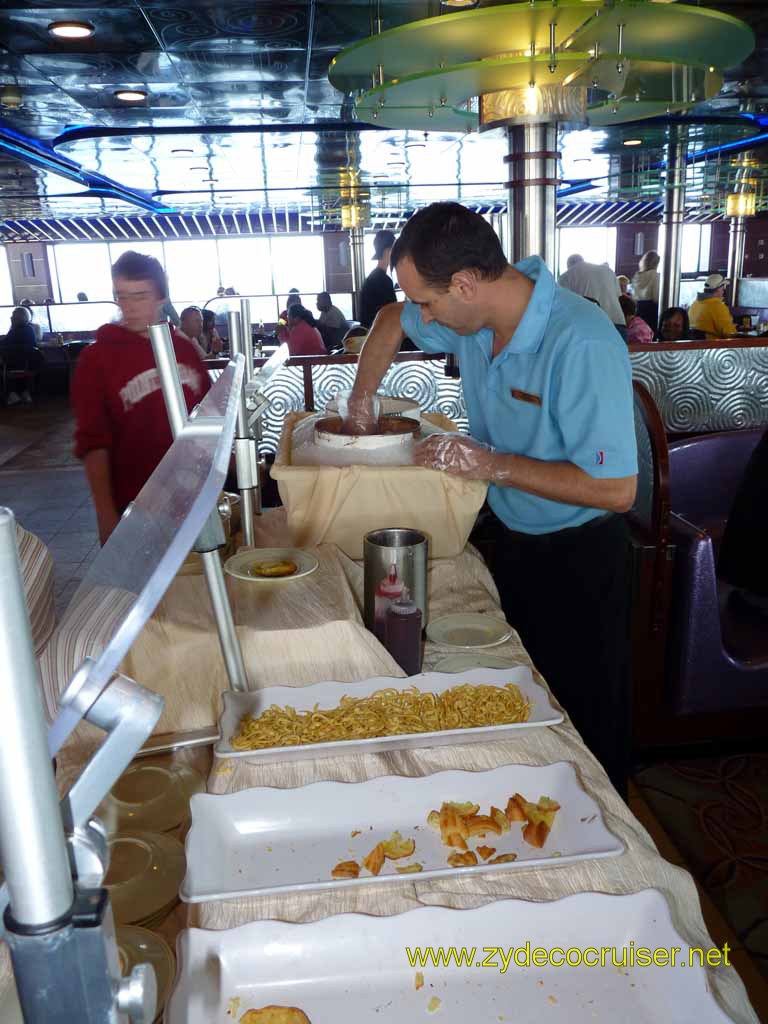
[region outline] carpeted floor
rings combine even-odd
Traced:
[[[768,752],[665,762],[644,769],[635,776],[636,784],[661,825],[678,848],[691,872],[725,918],[764,976],[768,979]]]

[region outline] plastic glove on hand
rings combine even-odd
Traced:
[[[338,405],[339,413],[345,424],[345,432],[354,435],[366,435],[376,433],[380,416],[381,402],[378,395],[367,394],[355,395],[349,392],[341,392],[338,397]]]
[[[432,435],[415,446],[413,456],[414,464],[427,468],[435,469],[462,476],[466,479],[488,481],[494,478],[495,449],[462,434],[454,433]]]

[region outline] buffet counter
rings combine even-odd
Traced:
[[[584,745],[566,716],[562,724],[517,730],[510,739],[266,764],[249,757],[211,759],[210,748],[174,755],[181,760],[190,759],[208,775],[208,793],[229,794],[257,785],[287,789],[325,780],[359,782],[387,775],[416,778],[451,769],[480,772],[511,764],[542,765],[564,762],[575,766],[578,780],[600,809],[604,823],[625,848],[622,855],[511,871],[479,874],[457,872],[443,878],[419,880],[414,874],[389,885],[349,885],[312,892],[275,893],[180,905],[157,928],[172,942],[182,928],[226,929],[256,921],[308,922],[351,911],[382,917],[422,907],[474,908],[502,899],[549,901],[579,893],[630,894],[653,888],[665,896],[675,930],[694,948],[711,948],[691,875],[661,858],[649,836],[613,788],[600,765]],[[363,566],[326,544],[313,550],[321,565],[313,575],[271,587],[228,581],[252,689],[279,684],[299,688],[324,680],[354,681],[379,676],[402,677],[403,673],[361,621]],[[219,714],[220,692],[228,686],[202,576],[178,576],[123,664],[123,670],[165,697],[167,705],[157,731],[166,732],[212,726]],[[503,619],[496,588],[484,562],[470,546],[457,558],[431,561],[429,571],[429,619],[453,612],[477,612]],[[706,967],[706,985],[732,1021],[743,1024],[757,1020],[734,968]],[[60,638],[54,651],[56,670],[46,679],[47,703],[55,696],[54,678],[67,679],[69,667],[102,640],[98,614],[108,623],[109,609],[94,613],[76,644]],[[64,787],[90,749],[90,738],[79,731],[59,757],[59,782]],[[273,546],[288,541],[283,510],[270,510],[258,519],[258,545]],[[517,665],[533,666],[515,632],[492,652]],[[450,652],[428,641],[423,671],[429,671]],[[203,1019],[181,1009],[178,995],[169,1021]],[[2,978],[6,991],[11,983],[9,960],[3,949]],[[642,972],[626,976],[628,986],[643,985]],[[515,1000],[508,979],[502,978],[510,992],[506,1009],[514,1012]],[[694,972],[686,972],[675,984],[691,985]],[[542,991],[543,1010],[556,998]],[[466,941],[451,934],[443,940],[450,944]],[[546,682],[533,670],[535,681],[546,688]],[[301,1005],[301,990],[295,990],[295,1002]],[[518,1019],[513,1012],[498,1019]],[[194,982],[199,995],[202,978]]]

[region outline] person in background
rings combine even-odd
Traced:
[[[730,337],[737,334],[737,329],[723,297],[728,283],[722,274],[714,273],[706,278],[703,291],[699,292],[689,311],[690,325],[692,329],[703,332],[707,340]]]
[[[621,295],[631,295],[630,279],[625,275],[617,275],[617,281],[619,285]]]
[[[216,328],[216,319],[215,312],[211,309],[202,309],[202,316],[203,325],[202,330],[201,344],[207,356],[215,356],[221,353],[224,347],[223,342]]]
[[[31,325],[29,312],[26,307],[18,306],[12,312],[10,320],[11,326],[4,338],[0,338],[0,362],[10,371],[37,371],[41,362],[41,354],[37,348],[35,335]],[[32,404],[32,398],[25,378],[20,392],[13,381],[9,382],[6,400],[8,407],[21,403]]]
[[[623,338],[626,334],[625,317],[619,302],[620,289],[616,276],[607,264],[601,265],[589,263],[579,254],[572,254],[567,261],[567,270],[558,280],[559,284],[578,295],[591,299],[598,304],[614,325]]]
[[[224,294],[226,296],[235,296],[238,294],[234,287],[230,286],[225,289]]]
[[[370,328],[379,310],[385,306],[397,301],[393,283],[388,271],[391,253],[396,237],[390,230],[378,230],[374,237],[374,258],[377,262],[377,266],[367,277],[360,292],[360,309],[359,320],[363,327]]]
[[[43,326],[35,321],[33,309],[33,304],[31,300],[26,298],[21,301],[19,305],[27,310],[29,317],[29,325],[33,330],[35,338],[35,343],[38,344],[42,341],[43,331]]]
[[[316,305],[321,314],[316,323],[328,351],[338,348],[341,344],[349,328],[349,324],[342,311],[332,304],[330,295],[327,291],[317,294]]]
[[[291,307],[295,305],[303,307],[302,298],[297,288],[291,288],[288,293],[286,307],[280,314],[276,334],[279,341],[283,342],[287,341],[289,332],[288,327],[289,311]],[[312,323],[314,327],[314,318]]]
[[[168,322],[177,327],[180,325],[180,317],[168,295],[161,305],[159,310],[160,322]]]
[[[630,740],[629,621],[631,581],[628,532],[622,514],[632,507],[636,495],[637,461],[630,359],[627,348],[601,309],[557,285],[545,263],[537,255],[510,266],[492,227],[479,215],[454,202],[430,204],[409,218],[391,254],[406,301],[381,309],[364,345],[349,403],[351,428],[360,433],[371,423],[370,403],[406,334],[425,352],[454,354],[461,365],[462,387],[472,436],[456,433],[430,436],[414,448],[414,464],[488,483],[489,517],[497,538],[491,567],[507,621],[516,628],[530,656],[620,791],[626,786]]]
[[[654,250],[650,250],[641,257],[638,270],[632,278],[632,288],[633,296],[637,304],[637,313],[654,330],[658,322],[658,310],[660,286],[660,276],[657,269],[660,261],[659,253]]]
[[[217,289],[216,293],[217,297],[223,297],[225,293],[225,289],[223,285],[220,285]]]
[[[626,339],[628,343],[651,344],[655,341],[652,329],[643,319],[636,315],[636,305],[633,299],[628,295],[619,295],[619,302],[624,313],[626,321],[627,331]]]
[[[315,325],[315,321],[310,311],[298,304],[293,304],[287,310],[287,341],[291,357],[313,355],[328,355],[320,333]]]
[[[152,257],[129,251],[124,253],[112,267],[114,297],[123,317],[119,323],[108,323],[98,329],[95,343],[87,347],[78,359],[72,385],[72,400],[75,416],[75,454],[82,459],[95,506],[101,543],[105,543],[128,505],[135,499],[173,442],[148,328],[161,320],[161,308],[167,297],[167,278],[159,262]],[[212,384],[204,365],[193,345],[170,328],[187,410],[191,411],[208,391]]]
[[[89,300],[87,294],[82,291],[77,293],[77,302],[88,302]]]
[[[191,342],[200,357],[204,359],[207,355],[203,342],[203,319],[201,311],[199,307],[191,306],[184,309],[181,313],[178,334],[184,337]]]
[[[658,335],[658,340],[662,342],[675,342],[688,339],[690,335],[690,325],[687,311],[681,307],[670,307],[661,313]]]

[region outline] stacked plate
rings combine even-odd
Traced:
[[[116,936],[120,966],[122,975],[128,977],[135,966],[142,963],[150,964],[154,969],[157,982],[157,999],[155,1021],[160,1021],[174,982],[176,962],[174,954],[163,938],[142,928],[130,926],[116,928]]]
[[[104,823],[109,834],[125,831],[167,832],[187,823],[190,817],[190,800],[193,795],[204,790],[204,780],[198,772],[184,764],[168,764],[141,760],[130,765],[120,778],[99,808],[97,815]]]
[[[109,839],[110,855],[110,867],[104,882],[110,897],[116,925],[133,925],[149,928],[154,927],[165,919],[178,902],[179,889],[185,873],[185,859],[183,847],[179,840],[166,834],[141,832],[115,834]]]

